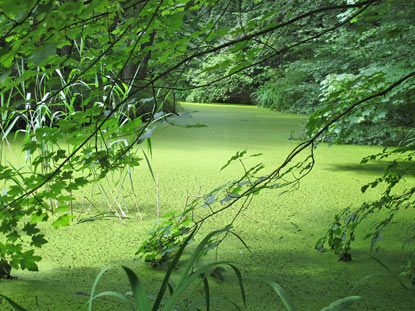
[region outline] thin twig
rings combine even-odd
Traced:
[[[258,191],[266,187],[275,177],[279,175],[283,168],[284,168],[305,149],[309,147],[313,147],[317,139],[318,139],[334,124],[342,118],[352,112],[357,107],[375,98],[384,96],[398,86],[415,75],[415,70],[389,86],[382,91],[374,94],[356,102],[350,106],[343,112],[335,117],[308,140],[301,143],[296,146],[286,158],[283,163],[265,178],[256,182],[231,202],[225,206],[208,215],[203,219],[194,223],[197,225],[203,222],[207,219],[225,210],[234,205],[237,201],[255,191]],[[312,163],[314,164],[314,159]]]
[[[156,211],[157,219],[159,219],[159,190],[159,176],[157,173],[156,178]]]

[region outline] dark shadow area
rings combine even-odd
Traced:
[[[88,301],[94,281],[101,269],[90,267],[66,267],[44,272],[19,274],[19,277],[15,280],[0,281],[0,287],[12,289],[1,292],[7,295],[28,310],[44,311],[55,310],[62,310],[72,311],[81,310],[82,306]],[[130,290],[129,283],[126,273],[118,266],[111,269],[104,274],[98,284],[95,295],[105,291],[115,291],[125,295]],[[116,263],[117,264],[126,266],[135,271],[144,281],[149,294],[153,294],[157,291],[153,286],[161,284],[160,281],[164,275],[164,271],[156,269],[151,270],[151,277],[149,277],[149,271],[142,271],[150,269],[140,264],[140,268],[137,268],[138,264],[130,260],[124,260]],[[93,310],[107,311],[118,310],[127,310],[128,306],[115,297],[105,296],[96,299],[93,304]],[[0,301],[0,310],[9,310],[7,301]]]
[[[285,310],[278,296],[271,287],[255,278],[262,277],[276,281],[284,288],[298,310],[319,310],[337,299],[350,295],[350,290],[357,282],[370,275],[389,272],[369,257],[368,247],[356,246],[352,251],[353,261],[346,263],[337,261],[337,256],[330,251],[319,253],[313,247],[317,238],[316,233],[316,224],[327,214],[323,210],[304,212],[304,217],[315,220],[299,226],[296,219],[300,215],[289,213],[282,218],[271,212],[263,214],[264,220],[262,224],[251,223],[257,228],[261,227],[261,232],[247,228],[240,234],[251,248],[251,254],[238,242],[226,241],[219,250],[217,259],[214,249],[207,257],[202,259],[203,264],[219,261],[230,261],[241,270],[247,294],[247,310]],[[148,294],[156,295],[166,271],[166,266],[152,268],[141,260],[134,260],[133,250],[125,256],[116,247],[119,259],[104,260],[92,266],[69,260],[65,261],[63,266],[47,271],[41,269],[38,273],[18,272],[19,280],[0,282],[1,292],[16,300],[29,310],[44,311],[52,310],[69,311],[79,310],[88,299],[92,285],[101,268],[110,263],[124,265],[134,270],[144,285]],[[353,294],[364,297],[351,310],[390,310],[413,311],[413,287],[409,292],[405,290],[391,277],[377,277],[366,280]],[[223,283],[212,279],[211,287],[213,297],[223,297],[242,306],[238,281],[233,271],[229,266],[223,265],[226,270]],[[124,294],[131,290],[126,274],[121,268],[117,267],[105,273],[98,286],[97,293],[111,290]],[[114,229],[119,227],[105,227],[106,238],[98,241],[93,239],[83,247],[82,257],[88,256],[88,251],[92,251],[96,259],[104,255],[105,249],[112,242],[104,243],[114,235],[126,233]],[[397,275],[406,263],[402,252],[385,251],[375,255]],[[95,302],[93,311],[127,310],[128,306],[114,298],[102,297]],[[188,301],[194,301],[202,296],[199,290],[200,282],[195,282],[185,294]],[[198,243],[189,245],[179,265],[183,267]],[[131,230],[120,243],[129,243],[142,236],[137,237]],[[218,303],[211,310],[234,310],[231,305]],[[74,244],[72,248],[78,251],[83,245],[76,245],[75,239],[80,232],[70,228]],[[72,253],[64,248],[56,254],[62,258],[69,257]],[[0,310],[9,310],[4,300],[0,305]],[[176,282],[182,271],[175,271],[173,277]],[[98,227],[91,226],[91,235],[97,234]],[[242,228],[252,225],[248,218]],[[198,241],[206,234],[203,230],[197,240]],[[101,221],[105,225],[111,222]]]
[[[283,253],[265,252],[256,252],[254,256],[265,264],[254,270],[256,275],[276,281],[285,288],[298,310],[308,310],[310,305],[317,305],[321,308],[338,299],[351,295],[357,295],[364,298],[350,310],[403,310],[408,311],[413,310],[413,288],[401,278],[408,289],[403,288],[396,278],[400,276],[396,268],[397,263],[403,263],[402,257],[395,253],[383,251],[377,257],[396,274],[393,275],[369,257],[369,251],[358,250],[351,252],[355,259],[347,263],[337,261],[337,257],[331,252],[309,254],[305,256],[300,252],[287,252]],[[275,301],[279,301],[278,296],[272,290],[265,287],[265,292],[269,292]],[[271,272],[266,263],[275,262],[274,268]],[[266,299],[265,293],[256,293]]]
[[[406,290],[392,277],[373,277],[359,283],[358,282],[367,276],[381,273],[387,274],[389,272],[369,257],[369,252],[362,249],[353,250],[354,261],[347,263],[337,261],[337,257],[330,251],[319,253],[312,250],[306,249],[271,251],[267,249],[253,249],[253,253],[241,255],[237,249],[228,248],[219,254],[218,261],[229,260],[241,270],[247,294],[248,310],[284,310],[277,294],[266,284],[255,278],[261,277],[273,280],[285,288],[294,305],[300,310],[307,310],[311,306],[323,307],[338,299],[352,294],[364,297],[352,310],[392,310],[411,311],[413,306],[412,289]],[[91,267],[67,267],[39,273],[25,273],[18,280],[2,282],[2,287],[14,286],[10,296],[29,310],[78,310],[87,302],[93,282],[101,269]],[[130,258],[119,260],[117,264],[124,265],[134,270],[143,282],[148,294],[156,295],[165,273],[165,268],[152,269],[141,261],[134,261]],[[226,270],[222,283],[212,279],[212,296],[224,297],[241,305],[238,281],[230,266],[223,265]],[[117,266],[105,273],[99,283],[97,293],[110,290],[124,294],[131,290],[125,272]],[[126,310],[128,306],[113,297],[103,297],[95,300],[93,310]],[[394,271],[396,267],[404,263],[402,256],[394,252],[382,251],[377,257]],[[207,258],[202,261],[206,264],[216,260]],[[0,305],[0,310],[4,309],[7,304],[4,300]],[[356,283],[360,285],[351,293],[350,291]],[[174,275],[176,280],[181,271],[177,271]],[[186,263],[185,259],[179,263],[181,267]]]
[[[390,164],[390,162],[386,161],[379,161],[371,163],[373,162],[363,164],[337,164],[329,165],[325,170],[331,171],[333,172],[344,171],[369,174],[373,174],[380,175],[384,173]],[[405,171],[406,174],[415,174],[415,168],[412,162],[399,162],[398,169]],[[399,172],[396,169],[390,172]]]

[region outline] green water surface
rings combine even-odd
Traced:
[[[335,213],[348,206],[356,207],[365,200],[375,199],[380,192],[360,193],[360,187],[382,173],[385,163],[376,163],[362,166],[358,163],[365,156],[382,151],[380,147],[358,146],[329,146],[321,144],[315,152],[316,164],[313,172],[302,181],[297,191],[282,195],[277,191],[266,191],[259,194],[233,227],[251,248],[252,253],[248,252],[238,240],[231,237],[221,245],[216,255],[214,251],[203,261],[229,260],[237,263],[243,273],[247,295],[248,310],[285,310],[272,289],[254,278],[263,277],[277,281],[285,288],[299,310],[318,310],[339,298],[347,296],[353,285],[367,275],[388,272],[370,257],[369,241],[357,241],[352,252],[353,261],[348,263],[341,262],[329,251],[320,254],[314,250],[315,242],[327,229]],[[246,160],[247,166],[263,161],[267,172],[278,166],[299,142],[288,138],[297,136],[306,119],[297,115],[279,113],[251,106],[182,104],[183,112],[189,111],[192,115],[173,122],[181,125],[206,123],[207,127],[190,129],[163,124],[158,126],[152,139],[152,168],[159,181],[159,205],[161,213],[183,208],[187,194],[203,193],[239,176],[244,170],[235,163],[220,173],[220,169],[235,152],[246,149],[250,153],[262,153],[263,157]],[[118,263],[132,268],[139,274],[149,293],[155,295],[164,275],[163,267],[152,269],[133,255],[156,219],[156,187],[144,161],[143,165],[134,170],[134,196],[126,186],[125,205],[133,212],[136,204],[143,216],[142,223],[132,215],[123,226],[117,218],[110,218],[74,225],[57,230],[45,225],[44,230],[49,243],[36,252],[44,258],[39,265],[40,272],[15,271],[16,280],[0,280],[0,292],[11,297],[29,310],[77,310],[85,302],[95,277],[100,269],[109,264]],[[364,297],[352,310],[414,310],[413,291],[406,291],[392,278],[372,278],[353,293]],[[399,226],[392,226],[385,235],[386,241],[382,242],[380,252],[375,254],[394,273],[398,274],[405,262],[405,252],[402,248],[402,243],[407,235],[414,216],[409,211],[399,219]],[[229,270],[225,275],[225,282],[212,281],[212,295],[230,300],[242,306],[236,279]],[[104,275],[98,290],[114,290],[124,293],[129,290],[126,276],[117,268]],[[209,221],[200,234],[226,226],[236,212],[231,210]],[[97,300],[94,310],[127,310],[127,306],[109,298]],[[212,306],[213,310],[234,310],[233,305],[220,301]],[[78,193],[74,208],[77,216],[82,207],[82,194]],[[105,203],[99,197],[91,196],[98,208],[105,209]],[[200,294],[196,288],[186,299],[196,299]],[[4,300],[0,304],[0,310],[11,310]],[[88,188],[84,194],[89,195]]]

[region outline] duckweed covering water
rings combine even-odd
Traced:
[[[348,295],[353,285],[366,275],[387,272],[369,256],[368,242],[357,242],[352,252],[353,261],[349,263],[338,262],[332,252],[318,253],[314,250],[315,241],[325,232],[335,213],[347,206],[358,206],[361,202],[375,198],[377,193],[360,194],[360,187],[375,178],[383,167],[382,163],[359,166],[361,158],[380,151],[378,147],[356,146],[335,146],[319,145],[316,152],[316,166],[310,175],[303,180],[298,190],[281,196],[277,191],[262,192],[235,225],[235,230],[253,250],[250,254],[237,239],[231,237],[220,246],[217,255],[213,252],[203,261],[228,260],[235,261],[244,273],[249,310],[284,310],[282,305],[271,288],[253,278],[264,277],[277,281],[287,290],[298,310],[319,310],[334,300]],[[202,193],[240,175],[243,169],[235,163],[222,172],[218,171],[235,152],[247,149],[249,153],[263,153],[262,157],[248,160],[247,165],[262,161],[269,170],[278,165],[298,142],[287,139],[301,128],[304,119],[300,116],[273,112],[253,107],[237,106],[182,104],[185,110],[192,112],[192,118],[180,119],[179,124],[207,124],[206,128],[190,129],[165,125],[158,127],[152,141],[153,149],[152,168],[159,177],[160,209],[162,213],[183,208],[187,193],[196,194],[201,187]],[[94,279],[100,269],[113,262],[132,267],[139,275],[150,293],[155,294],[164,274],[163,266],[153,270],[133,255],[156,219],[156,187],[145,164],[134,171],[135,192],[144,221],[140,223],[133,215],[123,226],[116,217],[86,222],[57,230],[45,225],[44,230],[50,242],[37,253],[43,257],[38,272],[16,271],[17,280],[0,280],[0,292],[9,296],[30,310],[77,310],[85,303]],[[365,283],[353,293],[365,298],[355,305],[355,310],[414,310],[413,292],[406,291],[392,278],[376,278]],[[412,218],[408,211],[407,217],[399,219],[400,226],[391,227],[377,255],[395,274],[405,262],[401,246]],[[213,282],[213,295],[231,300],[241,305],[237,283],[232,274],[227,273],[224,282]],[[98,290],[116,290],[124,293],[129,290],[126,276],[116,268],[107,273],[101,281]],[[220,215],[203,227],[201,235],[228,224],[235,211],[231,210]],[[109,298],[95,301],[95,310],[125,310],[126,307]],[[214,310],[232,310],[233,306],[223,301],[214,306]],[[98,197],[94,198],[98,207],[105,209],[105,204]],[[74,209],[80,210],[82,194],[80,192]],[[0,310],[11,310],[6,301],[1,301]],[[188,298],[198,294],[196,289]],[[135,210],[131,201],[130,209]]]

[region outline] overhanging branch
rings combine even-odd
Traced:
[[[384,96],[403,83],[415,76],[415,71],[403,77],[386,88],[382,91],[378,92],[356,102],[350,106],[344,111],[330,120],[327,124],[311,137],[310,139],[299,144],[295,147],[280,166],[273,171],[265,178],[256,182],[236,198],[225,206],[215,211],[207,216],[203,219],[194,223],[197,225],[207,219],[231,207],[242,198],[257,190],[265,188],[287,165],[303,151],[307,148],[314,145],[317,139],[318,139],[333,125],[345,116],[351,113],[355,109],[365,103],[373,99]]]

